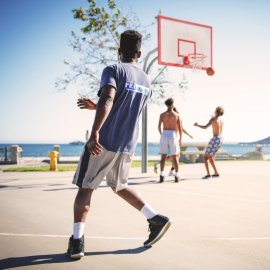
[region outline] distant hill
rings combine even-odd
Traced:
[[[260,140],[248,143],[251,144],[270,144],[270,137],[267,137],[267,138]]]

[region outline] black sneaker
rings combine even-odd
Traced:
[[[79,239],[73,239],[73,235],[72,235],[69,240],[68,248],[67,252],[69,257],[73,259],[79,259],[84,256],[84,236],[83,236]]]
[[[173,221],[164,216],[160,215],[157,215],[152,218],[153,219],[148,219],[149,227],[150,234],[148,240],[144,242],[144,246],[146,247],[150,247],[155,243],[160,240],[162,236],[163,236],[170,226],[172,222]]]
[[[178,183],[179,181],[179,176],[175,176],[175,183]]]
[[[211,175],[207,175],[201,178],[204,180],[208,180],[207,179],[211,178]]]
[[[166,177],[160,175],[160,179],[159,183],[163,183],[164,182],[164,178]]]

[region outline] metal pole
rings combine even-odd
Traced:
[[[147,109],[147,105],[146,105],[142,113],[142,162],[141,169],[142,173],[147,173],[148,157],[148,150],[147,131],[147,114],[148,110]],[[157,48],[155,48],[148,53],[144,61],[143,70],[145,72],[148,74],[152,65],[153,65],[156,60],[157,62],[157,57],[156,57],[148,64],[149,57],[157,51]]]
[[[5,154],[4,161],[8,161],[8,156],[7,151],[8,153],[8,149],[9,148],[5,147]]]
[[[158,49],[156,48],[154,49],[149,52],[148,53],[145,58],[144,60],[143,71],[145,71],[146,73],[148,60],[150,56],[150,55],[156,52],[157,52]]]
[[[142,164],[141,168],[142,173],[147,173],[148,157],[147,155],[148,151],[147,134],[147,104],[143,110],[142,115]]]

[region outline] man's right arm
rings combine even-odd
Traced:
[[[109,85],[103,87],[101,93],[100,98],[97,104],[96,113],[94,121],[92,128],[92,131],[89,140],[87,144],[89,151],[92,155],[97,155],[101,153],[102,151],[102,147],[99,143],[99,132],[110,112],[113,105],[114,98],[116,93],[116,89]]]
[[[205,125],[199,125],[197,122],[193,125],[199,127],[203,129],[207,129],[210,125],[211,126],[214,120],[214,118],[211,118],[209,122]]]

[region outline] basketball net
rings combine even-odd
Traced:
[[[189,65],[192,67],[192,71],[195,72],[202,70],[202,68],[204,65],[204,63],[207,57],[206,55],[201,53],[196,53],[198,54],[188,54]]]

